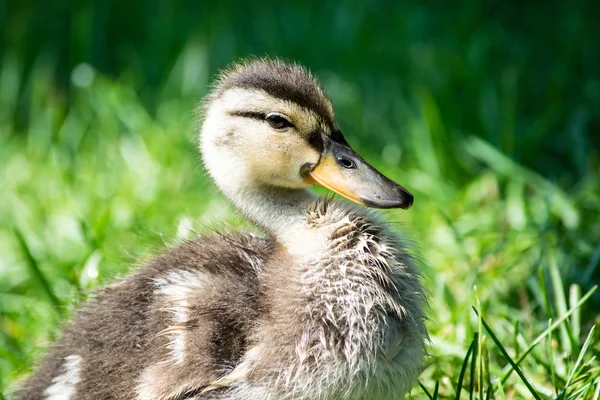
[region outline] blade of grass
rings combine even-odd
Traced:
[[[543,304],[546,315],[548,318],[552,318],[552,309],[550,305],[550,300],[547,288],[544,270],[544,268],[541,264],[538,270],[538,279],[541,287],[541,291],[543,296]]]
[[[553,288],[556,307],[558,315],[564,315],[567,311],[567,302],[565,296],[565,292],[560,272],[554,254],[549,254],[549,263],[548,268]],[[573,351],[573,339],[569,323],[560,324],[559,328],[561,343],[565,352],[571,354]]]
[[[436,380],[436,381],[433,394],[432,396],[432,400],[437,400],[439,395],[439,380]]]
[[[469,399],[471,400],[473,399],[473,395],[475,391],[474,387],[475,381],[475,369],[477,361],[477,357],[479,344],[479,340],[480,332],[475,332],[475,337],[476,341],[474,343],[475,347],[473,350],[473,356],[471,361],[470,370],[470,378]]]
[[[433,397],[426,388],[421,382],[419,379],[418,384],[422,390],[423,390],[427,397],[431,400],[433,400]]]
[[[516,362],[517,366],[533,349],[538,344],[553,330],[569,317],[573,312],[588,300],[597,289],[597,285],[593,287],[577,302],[576,307],[570,309],[537,337],[525,351],[524,353],[517,358]],[[504,384],[514,369],[511,364],[511,366],[500,379],[503,385]]]
[[[513,335],[513,346],[515,353],[515,354],[519,354],[519,350],[520,348],[518,339],[519,325],[519,320],[515,320],[513,330],[514,334]]]
[[[492,386],[490,370],[490,352],[487,348],[487,339],[484,335],[482,343],[483,349],[482,355],[483,354],[482,362],[483,366],[483,379],[485,380],[485,384],[488,388],[488,393]]]
[[[553,340],[552,332],[552,319],[548,319],[548,325],[550,330],[548,334],[548,351],[550,359],[551,377],[551,382],[554,387],[555,391],[555,395],[558,396],[558,387],[556,373],[554,365],[554,349],[552,344]]]
[[[594,336],[596,326],[592,326],[588,335],[584,343],[576,361],[569,375],[566,383],[564,388],[562,392],[566,393],[579,367],[583,360],[583,356],[587,353],[587,350],[591,343]]]
[[[590,379],[590,383],[587,386],[586,390],[584,394],[581,398],[587,399],[592,397],[590,395],[589,397],[589,393],[594,387],[594,383],[596,383],[598,378],[600,375],[600,369],[598,370],[597,370],[593,377]]]
[[[589,399],[588,395],[591,388],[593,388],[593,381],[592,379],[589,383],[585,384],[585,385],[566,397],[568,400]]]
[[[499,379],[495,379],[495,384],[497,388],[497,390],[496,394],[499,395],[502,400],[506,400],[506,396],[504,390],[504,389]]]
[[[514,370],[519,376],[532,395],[536,400],[541,400],[541,398],[534,389],[524,375],[519,367],[509,355],[489,326],[481,316],[481,322],[500,351],[508,362],[512,365]],[[474,310],[479,317],[480,314],[478,310],[474,308]]]
[[[483,359],[482,355],[483,351],[485,335],[481,334],[483,332],[482,317],[478,312],[478,331],[480,334],[478,337],[477,360],[477,381],[479,394],[479,398],[482,399],[484,398],[483,385]],[[481,305],[479,297],[477,291],[477,286],[474,286],[474,290],[477,309],[481,310]]]
[[[28,269],[44,292],[49,299],[58,315],[61,316],[63,312],[61,302],[55,294],[50,284],[40,269],[38,263],[34,257],[22,233],[18,228],[14,227],[13,229],[13,233],[25,257],[25,259]]]
[[[600,396],[600,378],[596,378],[596,386],[594,394],[592,398],[592,400],[598,400]]]
[[[478,333],[474,334],[474,335],[465,357],[462,364],[459,376],[455,398],[456,400],[460,400],[460,397],[462,389],[464,379],[469,359],[472,353],[478,339]]]
[[[570,319],[573,337],[577,345],[579,344],[579,339],[581,335],[581,313],[579,309],[572,314]],[[579,285],[573,284],[569,287],[569,306],[572,308],[577,302],[581,296],[581,290]]]

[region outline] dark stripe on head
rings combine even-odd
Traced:
[[[275,60],[257,60],[234,67],[231,71],[224,74],[220,84],[215,88],[213,94],[218,97],[225,91],[236,88],[260,90],[276,98],[292,102],[312,111],[324,120],[326,124],[333,128],[333,117],[330,112],[330,103],[317,81],[303,68],[297,65],[288,64]]]
[[[247,111],[232,111],[228,113],[233,116],[235,116],[249,118],[260,120],[265,120],[266,116],[266,113]]]

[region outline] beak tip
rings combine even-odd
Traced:
[[[404,188],[401,188],[401,190],[396,190],[394,195],[389,197],[377,195],[374,199],[372,198],[362,197],[361,200],[362,204],[368,207],[383,209],[401,208],[402,209],[407,210],[411,208],[414,202],[414,196]]]
[[[412,194],[408,193],[405,200],[405,204],[402,208],[407,210],[411,208],[414,202],[414,197]]]

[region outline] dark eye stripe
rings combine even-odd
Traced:
[[[282,116],[275,114],[271,114],[269,115],[261,112],[245,111],[229,111],[228,115],[246,118],[250,118],[265,121],[265,120],[275,129],[283,129],[289,127],[293,127],[293,124],[286,118]]]
[[[267,117],[265,113],[248,111],[231,111],[227,113],[232,116],[235,116],[249,118],[263,120]]]
[[[293,124],[283,117],[276,115],[270,116],[264,113],[249,111],[229,111],[228,115],[254,119],[269,122],[269,117],[278,117],[285,121],[284,126],[278,128],[274,127],[276,129],[282,129],[285,127],[293,126]],[[308,144],[317,151],[322,152],[324,147],[321,135],[321,130],[318,129],[311,132],[308,138]],[[342,133],[339,129],[332,129],[330,136],[331,140],[344,145],[349,146]]]

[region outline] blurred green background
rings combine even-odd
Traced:
[[[332,97],[340,127],[357,152],[416,194],[414,209],[385,214],[415,241],[415,252],[420,255],[431,300],[432,363],[413,392],[415,398],[458,397],[468,392],[476,397],[531,398],[530,386],[544,398],[585,398],[599,392],[598,336],[593,329],[599,322],[600,296],[582,297],[600,281],[600,3],[592,1],[517,2],[513,1],[310,2],[172,1],[61,1],[5,0],[0,2],[0,392],[8,395],[59,334],[59,327],[88,292],[136,266],[165,246],[210,228],[232,225],[253,229],[240,219],[207,181],[194,145],[194,109],[217,71],[242,57],[271,55],[299,62],[314,71]],[[519,360],[524,379],[511,372],[508,358]],[[471,307],[477,307],[491,328],[485,331]],[[476,331],[476,352],[467,352]],[[458,374],[468,363],[472,373]],[[547,331],[550,321],[561,323]]]

